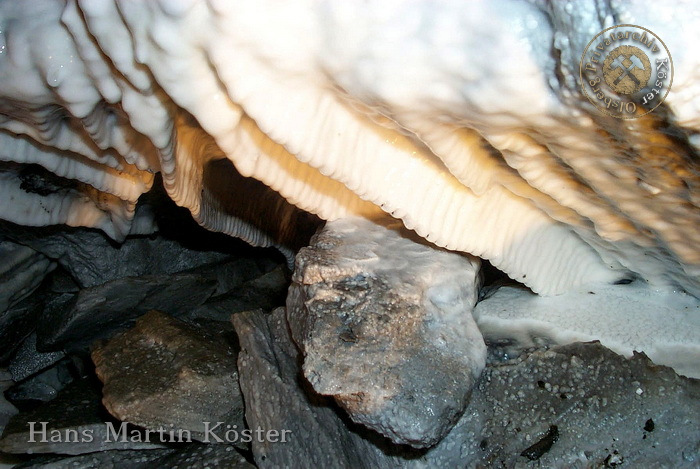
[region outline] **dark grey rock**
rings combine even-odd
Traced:
[[[65,307],[47,309],[36,329],[41,348],[52,350],[62,349],[71,350],[80,350],[86,348],[96,340],[109,337],[119,330],[123,330],[132,325],[135,319],[152,309],[158,309],[174,314],[181,313],[202,304],[216,288],[216,281],[204,279],[197,275],[180,273],[167,276],[147,276],[118,279],[99,286],[82,290]]]
[[[181,468],[194,469],[216,468],[235,469],[252,469],[256,467],[248,463],[245,459],[233,446],[225,445],[208,445],[192,444],[180,449],[119,450],[113,450],[68,457],[44,457],[39,460],[31,461],[18,465],[13,469],[119,469],[123,468],[136,469],[162,468],[175,469]]]
[[[19,382],[55,364],[66,355],[62,352],[41,352],[37,351],[37,338],[36,334],[32,334],[24,341],[10,363],[9,370],[12,374],[14,381]]]
[[[163,447],[161,443],[155,442],[153,438],[148,442],[142,430],[126,426],[120,434],[121,423],[110,417],[101,405],[99,384],[90,379],[80,379],[70,384],[53,400],[43,404],[34,410],[17,414],[10,420],[0,441],[0,452],[20,454],[48,453],[69,454],[82,454],[115,449],[145,449]]]
[[[0,369],[0,436],[12,416],[18,413],[18,410],[9,402],[5,398],[4,392],[15,384],[10,373],[3,369]]]
[[[213,251],[202,251],[187,248],[177,241],[159,236],[145,236],[129,237],[121,244],[116,244],[102,233],[95,230],[79,229],[31,229],[14,226],[11,235],[17,241],[55,260],[69,272],[82,288],[91,287],[124,277],[169,274],[220,261],[230,258],[230,254]]]
[[[164,467],[157,464],[161,459],[175,453],[177,450],[160,448],[145,450],[110,450],[67,457],[63,456],[44,456],[36,458],[14,467],[13,469],[119,469],[123,468],[136,469],[148,469],[158,467]]]
[[[577,343],[537,350],[516,360],[488,366],[483,373],[472,395],[471,401],[462,419],[441,443],[425,455],[429,467],[557,467],[563,468],[614,467],[616,462],[624,467],[696,468],[700,462],[700,381],[678,376],[672,369],[654,365],[644,355],[638,354],[628,360],[597,343]],[[553,438],[553,425],[559,438]]]
[[[396,443],[429,448],[439,442],[459,419],[467,404],[471,388],[485,365],[486,347],[471,314],[477,298],[479,260],[444,251],[413,241],[395,225],[382,226],[363,219],[347,219],[330,223],[312,239],[312,245],[299,251],[287,303],[287,309],[293,338],[304,352],[304,375],[318,393],[333,396],[355,421],[376,430]]]
[[[48,401],[54,399],[61,390],[74,379],[73,373],[74,367],[74,362],[69,358],[63,358],[48,368],[22,381],[6,391],[6,396],[14,402],[25,401]]]
[[[56,264],[44,255],[28,247],[3,239],[0,243],[0,281],[0,329],[3,329],[3,312],[31,294],[41,283],[47,274],[55,268]]]
[[[262,438],[253,438],[252,448],[256,464],[261,468],[285,468],[308,467],[339,468],[389,468],[402,466],[401,454],[416,457],[420,456],[412,449],[393,446],[378,435],[343,418],[332,400],[315,393],[301,375],[300,354],[290,337],[284,309],[280,308],[269,314],[258,311],[244,312],[233,315],[232,320],[239,337],[241,348],[238,361],[241,387],[246,403],[246,419],[251,430],[256,431],[260,430]],[[267,438],[269,432],[274,432],[274,438]]]
[[[269,274],[277,270],[283,271],[280,264],[267,257],[262,257],[258,259],[247,257],[243,257],[239,259],[229,259],[219,262],[183,271],[183,273],[194,273],[208,279],[215,280],[217,284],[217,288],[212,295],[212,300],[223,296],[227,296],[234,292],[243,288],[248,288],[247,285],[257,285],[256,280]]]
[[[207,428],[213,428],[219,421],[223,430],[228,425],[239,430],[244,429],[242,396],[237,382],[236,355],[231,345],[218,336],[168,316],[158,311],[151,311],[137,321],[133,329],[116,337],[92,352],[97,374],[104,383],[103,402],[110,413],[121,420],[154,430],[160,428],[189,431],[192,439],[214,443],[216,439],[207,437]]]
[[[37,319],[45,305],[44,300],[40,295],[34,294],[29,297],[24,299],[3,312],[0,312],[0,363],[5,363],[12,355],[22,343],[34,330],[37,323]]]
[[[171,469],[212,469],[216,468],[229,469],[253,469],[256,467],[249,463],[237,450],[234,446],[222,444],[214,445],[208,445],[193,443],[185,448],[164,456],[155,461],[152,467],[159,467]]]
[[[191,318],[205,318],[223,321],[229,321],[232,313],[257,309],[269,311],[276,307],[284,305],[289,285],[289,281],[282,266],[247,282],[225,294],[210,298],[202,305],[187,312],[187,316]]]

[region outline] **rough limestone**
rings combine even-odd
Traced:
[[[331,399],[319,395],[312,390],[301,375],[300,354],[290,336],[284,309],[278,308],[270,314],[259,311],[242,312],[232,316],[232,321],[239,336],[241,348],[238,361],[241,388],[246,402],[246,420],[250,429],[277,432],[274,443],[271,438],[253,439],[252,449],[256,464],[261,468],[299,467],[340,468],[393,468],[402,467],[401,448],[392,448],[388,441],[360,426],[354,425],[345,418]],[[283,436],[286,442],[280,443]]]
[[[221,427],[231,426],[240,429],[244,428],[242,396],[237,383],[236,354],[232,347],[219,336],[180,321],[158,311],[151,311],[138,320],[135,327],[94,350],[92,354],[97,374],[104,384],[103,403],[110,413],[121,420],[150,429],[188,430],[192,439],[206,440],[206,422],[221,423]]]
[[[438,249],[415,241],[396,225],[376,224],[364,219],[347,219],[331,223],[312,239],[311,245],[299,252],[287,303],[289,321],[294,339],[304,353],[304,375],[318,393],[331,396],[346,410],[354,421],[370,427],[399,444],[428,447],[440,441],[458,420],[467,404],[471,388],[485,364],[486,347],[471,314],[477,297],[479,260]]]

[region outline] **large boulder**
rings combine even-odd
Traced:
[[[471,313],[477,298],[479,259],[448,252],[414,240],[396,224],[384,225],[357,218],[333,222],[313,238],[311,246],[300,251],[288,299],[288,316],[293,338],[304,353],[304,375],[318,393],[331,396],[348,412],[352,419],[381,433],[396,443],[422,447],[433,446],[449,432],[466,407],[471,389],[485,364],[486,347]]]

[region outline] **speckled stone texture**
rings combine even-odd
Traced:
[[[152,429],[164,428],[189,430],[193,439],[206,439],[206,422],[217,423],[243,428],[243,401],[237,382],[236,355],[233,347],[220,337],[156,311],[151,311],[137,321],[133,329],[116,337],[94,351],[92,355],[97,374],[104,384],[103,403],[110,413],[121,420]]]
[[[121,424],[106,414],[100,403],[100,396],[99,384],[96,379],[81,379],[73,382],[60,392],[56,398],[43,404],[35,409],[17,414],[9,422],[0,440],[0,452],[16,454],[47,454],[54,453],[66,455],[77,455],[101,451],[151,449],[164,446],[158,442],[141,437],[140,442],[130,438],[112,437],[108,423],[118,431]],[[136,428],[129,425],[129,432]]]
[[[648,467],[660,468],[697,468],[700,463],[700,381],[678,376],[672,369],[655,365],[640,353],[628,360],[597,343],[577,343],[545,349],[538,349],[517,359],[487,366],[474,390],[470,404],[462,419],[440,445],[451,448],[453,453],[461,454],[461,467],[556,468]],[[428,453],[429,467],[451,467],[430,457],[440,453]]]
[[[302,349],[304,357],[304,375],[318,393],[331,396],[346,410],[353,420],[377,431],[397,443],[421,448],[433,446],[445,436],[460,417],[467,404],[471,388],[484,366],[486,347],[471,315],[477,296],[479,259],[437,249],[409,238],[410,234],[394,223],[390,225],[377,224],[364,219],[347,219],[330,223],[299,253],[287,302],[288,318],[294,340]]]
[[[246,403],[246,421],[251,429],[261,429],[265,432],[272,430],[279,432],[286,430],[284,443],[279,435],[276,442],[254,439],[251,444],[256,464],[261,468],[393,468],[402,467],[405,462],[400,455],[417,457],[414,451],[392,446],[384,439],[362,427],[358,427],[344,418],[331,399],[316,394],[308,385],[301,374],[299,353],[290,336],[284,309],[279,307],[270,315],[257,310],[233,315],[232,320],[240,340],[241,349],[238,362],[241,387]]]

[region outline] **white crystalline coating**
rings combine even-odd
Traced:
[[[12,134],[6,134],[0,133],[0,161],[12,161],[17,163],[38,164],[55,174],[63,178],[75,180],[88,184],[103,192],[115,195],[121,199],[135,204],[141,194],[149,189],[153,178],[152,174],[138,171],[133,168],[126,167],[121,171],[102,166],[91,160],[69,152],[62,152],[35,144],[32,140],[22,138]]]
[[[698,169],[690,149],[696,140],[687,130],[697,129],[697,58],[682,47],[698,35],[693,19],[699,5],[690,3],[655,16],[653,5],[642,2],[582,2],[429,0],[348,2],[315,0],[241,2],[96,0],[2,2],[0,86],[0,127],[141,179],[128,190],[118,178],[65,169],[65,174],[81,173],[82,181],[129,201],[151,183],[145,171],[162,172],[167,193],[204,225],[264,245],[275,244],[271,238],[217,204],[204,176],[207,165],[227,157],[243,175],[258,179],[298,207],[330,220],[358,214],[370,218],[384,210],[436,245],[481,256],[542,295],[560,294],[589,283],[613,281],[632,273],[654,284],[679,286],[696,295],[700,294],[700,253]],[[602,116],[579,94],[578,65],[582,50],[596,33],[621,19],[642,22],[667,38],[676,63],[675,98],[668,101],[684,129],[655,115],[625,123]],[[55,162],[44,162],[47,169],[63,167]],[[26,203],[42,203],[32,195]]]
[[[644,352],[654,363],[672,367],[680,374],[700,379],[700,301],[690,296],[670,291],[655,291],[635,281],[628,285],[601,285],[555,297],[539,297],[522,288],[502,287],[490,297],[478,303],[474,311],[474,317],[487,342],[498,342],[515,338],[522,346],[532,346],[542,341],[564,344],[580,341],[599,340],[603,345],[620,354],[631,356],[633,351]]]
[[[80,185],[73,189],[61,189],[45,195],[24,189],[17,172],[0,170],[0,200],[4,200],[0,207],[0,218],[19,224],[30,226],[43,226],[57,224],[65,224],[69,226],[84,226],[98,228],[114,239],[121,240],[129,233],[135,209],[135,203],[124,201],[110,194],[102,193],[88,185]]]

